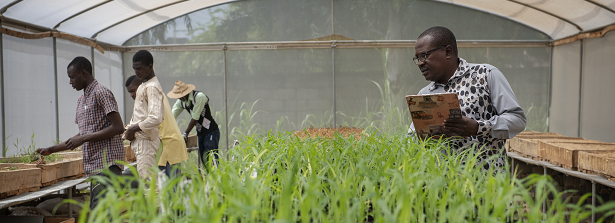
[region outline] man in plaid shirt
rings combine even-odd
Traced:
[[[97,82],[92,75],[92,67],[90,61],[83,57],[77,57],[67,66],[67,71],[71,86],[78,91],[83,90],[83,93],[78,100],[75,121],[79,128],[78,134],[59,144],[46,148],[40,148],[36,151],[42,155],[46,155],[70,149],[71,150],[76,148],[82,146],[84,169],[86,176],[99,175],[109,177],[100,172],[107,167],[113,174],[120,175],[123,166],[116,161],[124,161],[125,157],[121,136],[124,131],[121,117],[118,111],[118,106],[112,92],[107,88]],[[109,185],[91,182],[91,200],[90,207],[94,209],[100,197],[105,195],[100,193]]]

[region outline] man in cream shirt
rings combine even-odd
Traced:
[[[139,50],[133,57],[133,69],[137,77],[143,81],[136,93],[135,102],[131,121],[124,134],[125,139],[131,140],[131,146],[137,158],[137,170],[141,178],[150,179],[150,170],[155,164],[155,159],[161,143],[159,136],[159,125],[163,122],[164,116],[164,95],[161,87],[155,75],[153,68],[153,57],[147,50]]]
[[[184,139],[174,117],[166,96],[163,96],[164,118],[158,129],[159,129],[159,137],[162,143],[162,151],[158,163],[159,170],[164,170],[167,176],[170,177],[179,174],[178,164],[183,161],[187,160],[188,156]],[[126,84],[126,88],[133,100],[136,99],[136,93],[138,88],[142,82],[135,74],[127,79]],[[122,175],[127,175],[127,173]]]

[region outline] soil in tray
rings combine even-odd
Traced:
[[[52,164],[67,161],[75,160],[83,158],[81,152],[68,152],[64,153],[60,153],[52,154],[48,156],[42,156],[38,154],[34,153],[18,156],[9,157],[5,158],[0,158],[0,163],[12,164],[16,164],[20,163],[25,164],[37,164],[35,165],[44,164]]]
[[[19,163],[38,164],[42,164],[58,162],[62,161],[63,159],[62,157],[56,154],[53,154],[49,156],[42,156],[38,154],[29,154],[18,156],[4,158],[0,159],[0,163]]]
[[[5,167],[0,167],[0,172],[8,171],[19,170],[20,168],[12,166],[8,167],[9,166]]]
[[[361,139],[362,137],[367,135],[362,129],[350,127],[328,128],[316,128],[311,127],[293,133],[300,138],[307,138],[309,134],[310,138],[322,137],[320,138],[330,139],[334,137],[336,132],[342,136],[346,138],[352,135],[357,139]]]

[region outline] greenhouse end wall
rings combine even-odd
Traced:
[[[613,111],[615,111],[615,101],[611,98],[615,93],[615,89],[613,85],[615,82],[615,63],[613,62],[615,55],[615,32],[609,32],[602,38],[588,39],[583,41],[583,58],[581,86],[580,117],[580,136],[592,139],[608,142],[615,142],[615,118],[613,118]]]
[[[553,79],[552,106],[550,110],[550,127],[549,131],[563,134],[567,136],[574,136],[607,142],[615,142],[615,120],[611,112],[615,109],[615,103],[611,98],[615,93],[613,86],[615,79],[613,72],[615,65],[612,61],[615,56],[615,32],[610,32],[601,38],[584,39],[576,42],[554,47],[553,64]]]
[[[405,100],[405,95],[415,94],[429,83],[421,76],[418,67],[410,60],[414,55],[414,48],[403,48],[323,49],[257,50],[233,50],[170,52],[153,51],[154,69],[165,93],[171,90],[176,80],[196,85],[196,90],[202,91],[209,96],[213,115],[221,129],[220,147],[225,149],[227,129],[229,141],[240,139],[244,135],[260,134],[270,131],[298,131],[310,126],[319,127],[344,126],[375,129],[383,133],[405,133],[410,124],[409,112]],[[549,101],[551,47],[487,47],[475,48],[461,47],[459,51],[460,56],[472,63],[489,63],[501,70],[509,82],[528,118],[527,130],[546,132],[548,125],[547,121]],[[130,66],[133,53],[124,53],[124,80],[135,73]],[[132,99],[126,94],[126,117],[132,117]],[[177,120],[183,131],[189,118],[184,112]],[[172,105],[176,100],[170,99]]]

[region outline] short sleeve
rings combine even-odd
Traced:
[[[97,89],[96,99],[98,104],[103,110],[105,114],[106,115],[107,115],[112,112],[119,112],[118,106],[113,94],[110,90],[106,89],[102,88],[104,89]]]

